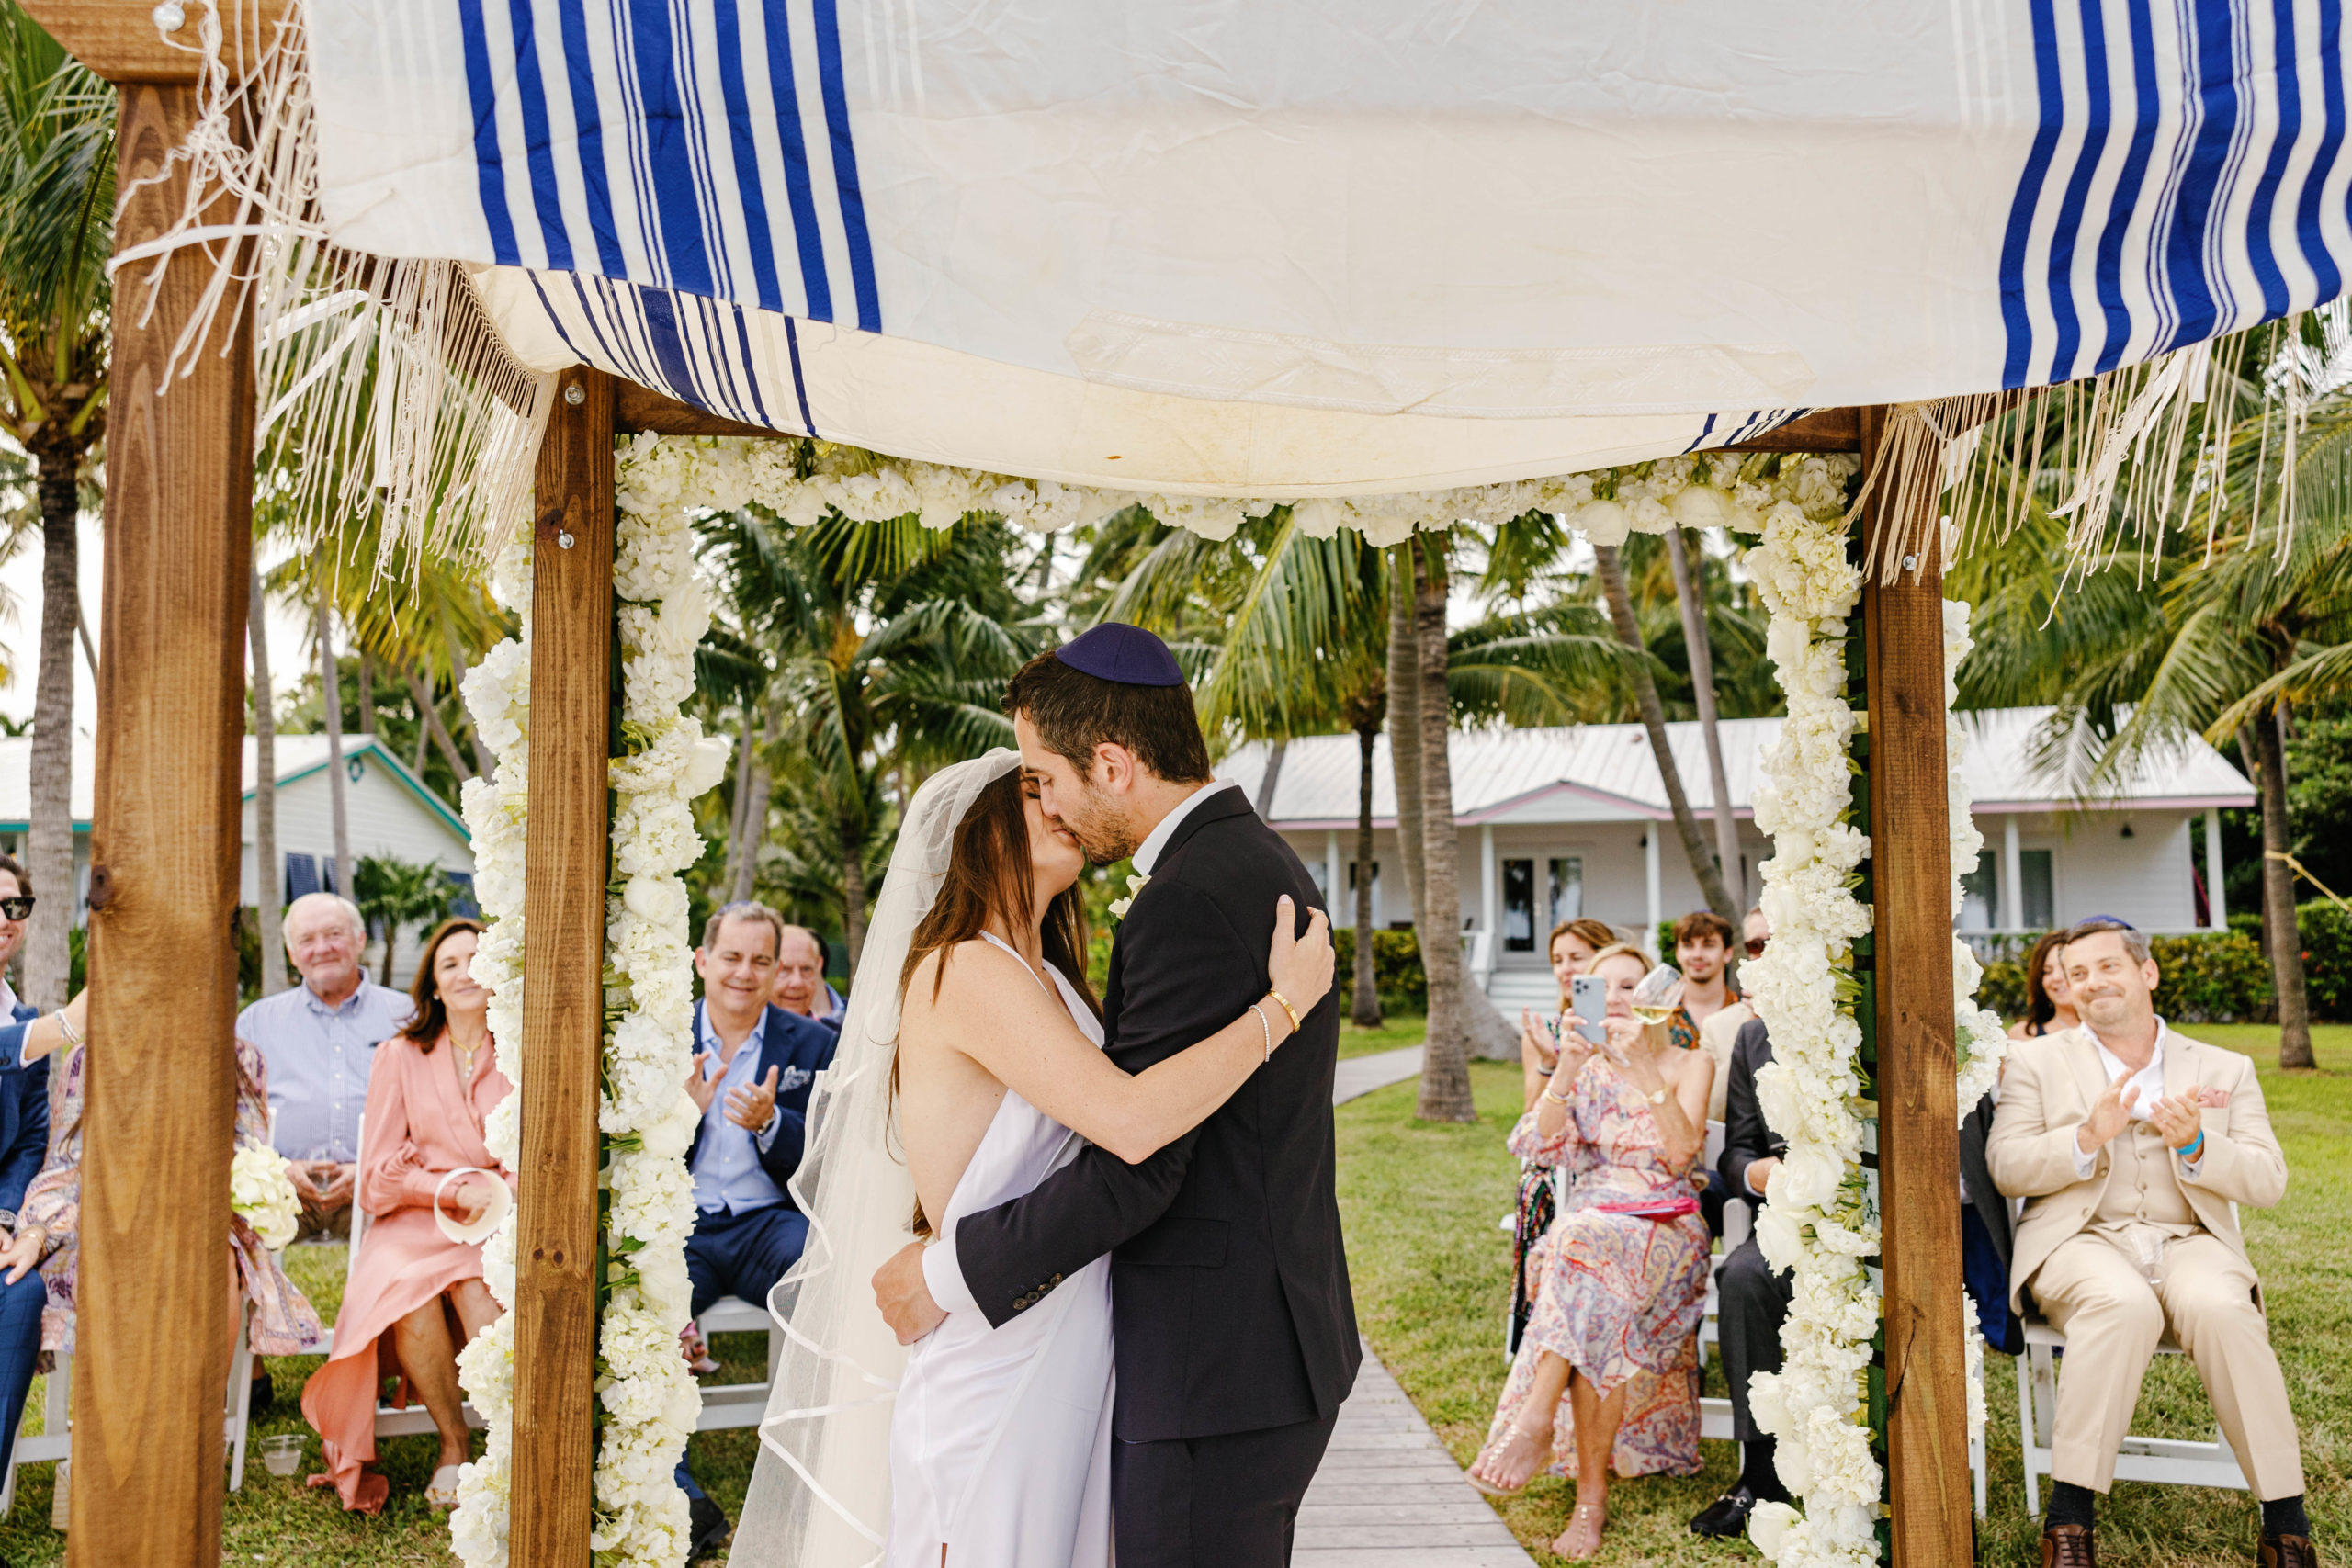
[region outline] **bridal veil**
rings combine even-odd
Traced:
[[[818,1079],[811,1097],[807,1150],[788,1190],[810,1223],[805,1253],[772,1292],[768,1306],[786,1337],[759,1433],[761,1449],[729,1559],[730,1568],[864,1568],[882,1556],[890,1514],[888,1445],[893,1400],[907,1354],[879,1316],[869,1280],[876,1269],[910,1239],[915,1189],[891,1127],[890,1073],[900,1014],[899,976],[916,929],[937,897],[958,825],[984,787],[1019,766],[1018,753],[1001,749],[944,770],[924,783],[909,805],[865,942],[833,1063]]]

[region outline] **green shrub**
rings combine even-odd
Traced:
[[[1993,1010],[2006,1021],[2015,1021],[2026,1016],[2030,1003],[2026,965],[2022,958],[2009,955],[1984,963],[1976,998],[1979,1005]]]
[[[2313,1017],[2342,1021],[2352,1021],[2352,919],[2337,905],[2321,898],[2298,908],[2298,921],[2301,937],[2309,1004]]]
[[[1427,1012],[1427,984],[1418,948],[1416,934],[1411,931],[1381,930],[1374,932],[1374,982],[1385,1011]],[[1335,986],[1343,989],[1352,984],[1356,932],[1352,930],[1340,930],[1333,933],[1337,964]]]
[[[2163,975],[2154,1000],[2158,1013],[2172,1022],[2259,1021],[2273,1016],[2273,998],[2269,967],[2257,942],[2234,931],[2177,935],[2156,935],[2152,938],[2153,955]]]

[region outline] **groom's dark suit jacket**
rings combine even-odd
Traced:
[[[992,1325],[1004,1324],[1094,1258],[1111,1252],[1118,1371],[1114,1433],[1127,1442],[1201,1438],[1287,1425],[1331,1414],[1351,1387],[1361,1357],[1336,1204],[1332,1108],[1340,993],[1336,988],[1302,1019],[1300,1030],[1203,1125],[1135,1166],[1092,1145],[1024,1197],[960,1222],[956,1254],[966,1282]],[[1299,859],[1257,816],[1238,788],[1201,803],[1178,827],[1114,936],[1105,1004],[1106,1047],[1116,1065],[1135,1074],[1217,1032],[1265,995],[1277,897],[1292,897],[1301,927],[1322,899]]]

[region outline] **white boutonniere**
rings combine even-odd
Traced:
[[[1136,897],[1151,879],[1146,874],[1130,874],[1126,879],[1129,890],[1127,897],[1112,902],[1108,907],[1109,912],[1114,919],[1122,919],[1125,917]]]

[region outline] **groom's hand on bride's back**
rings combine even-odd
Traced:
[[[948,1314],[934,1303],[926,1284],[922,1265],[924,1247],[922,1243],[910,1243],[895,1254],[876,1271],[872,1282],[883,1317],[901,1345],[911,1345],[937,1327]]]
[[[1294,935],[1295,919],[1294,903],[1286,894],[1279,899],[1267,969],[1272,989],[1281,994],[1302,1018],[1331,989],[1335,973],[1335,956],[1327,912],[1312,908],[1305,935]]]

